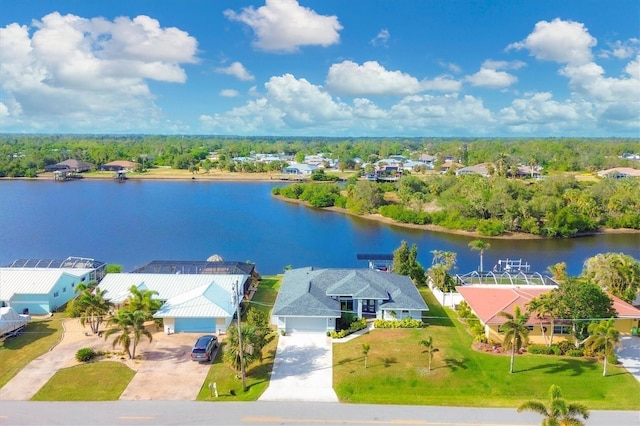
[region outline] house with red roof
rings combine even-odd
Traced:
[[[485,327],[485,334],[490,341],[502,341],[502,336],[499,332],[499,328],[507,320],[498,313],[505,311],[512,314],[517,305],[524,313],[527,309],[527,304],[533,299],[554,289],[552,286],[531,286],[484,285],[480,286],[457,286],[456,289]],[[638,328],[640,320],[640,310],[616,297],[608,294],[613,301],[613,307],[616,313],[616,329],[622,334],[630,334],[633,328]],[[545,335],[549,337],[551,324],[550,320],[544,318],[540,319],[532,314],[527,324],[530,331],[529,337],[530,343],[541,344],[545,343]],[[554,325],[554,341],[568,340],[572,336],[571,323],[555,320]]]

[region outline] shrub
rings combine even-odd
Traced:
[[[527,347],[527,349],[528,353],[542,355],[550,355],[554,353],[552,349],[552,348],[549,347],[545,345],[537,344],[532,344]]]
[[[566,340],[568,341],[562,341],[557,344],[557,345],[560,349],[562,354],[566,354],[570,351],[576,349],[575,344],[571,341]]]
[[[75,358],[80,362],[88,362],[92,360],[97,355],[95,351],[91,348],[86,347],[84,348],[80,348],[76,353]]]
[[[348,328],[337,331],[332,331],[326,333],[333,338],[342,338],[355,332],[367,328],[367,322],[365,318],[360,319],[354,320],[349,324]]]
[[[580,357],[584,356],[584,351],[581,349],[571,349],[566,352],[566,356],[567,355],[571,357]]]
[[[491,236],[495,236],[503,234],[505,230],[504,224],[500,220],[496,219],[487,219],[485,220],[481,220],[478,224],[477,228],[478,232],[482,235]]]
[[[552,354],[557,355],[562,355],[562,352],[559,346],[555,344],[550,347]]]
[[[376,319],[374,322],[374,326],[377,328],[422,328],[425,324],[420,320],[416,320],[409,317],[402,320],[392,320]]]
[[[614,365],[618,364],[618,360],[616,355],[615,353],[611,353],[607,358],[607,362],[610,364]]]

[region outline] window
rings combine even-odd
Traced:
[[[353,300],[351,299],[347,300],[342,300],[341,303],[341,311],[353,312]]]
[[[62,292],[65,293],[66,293],[66,287],[63,287]]]
[[[59,296],[59,292],[55,291],[53,296],[55,297],[53,298],[57,298]]]
[[[530,326],[526,326],[529,331],[533,331],[534,327],[533,325],[528,325]]]
[[[568,335],[572,334],[572,327],[569,325],[555,325],[554,328],[554,334],[561,334]]]

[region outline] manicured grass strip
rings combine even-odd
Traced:
[[[249,367],[245,375],[247,391],[242,392],[242,382],[238,374],[227,364],[222,361],[222,354],[226,343],[223,341],[204,383],[196,399],[207,401],[255,401],[268,387],[277,347],[278,336],[274,332],[275,338],[264,348],[264,357],[261,363],[257,363]],[[248,306],[261,310],[270,314],[283,276],[277,276],[263,277],[254,296]],[[217,399],[213,390],[209,388],[209,384],[216,383],[219,397]]]
[[[247,305],[247,309],[251,307],[261,310],[270,315],[270,313],[278,293],[283,276],[281,274],[276,276],[263,277],[252,299]]]
[[[83,364],[60,370],[33,396],[31,400],[42,401],[107,401],[118,400],[120,396],[136,373],[127,366],[118,362],[106,361]]]
[[[527,400],[536,398],[545,401],[551,383],[560,386],[567,401],[584,403],[591,409],[640,410],[640,383],[621,367],[611,367],[607,377],[602,377],[602,364],[593,360],[577,358],[534,355],[525,354],[516,357],[514,374],[509,373],[509,356],[481,353],[472,349],[472,339],[450,309],[443,309],[453,326],[432,324],[423,329],[379,329],[348,342],[333,345],[334,367],[333,371],[334,387],[341,401],[355,403],[467,406],[514,407]],[[433,336],[433,345],[440,350],[434,356],[431,373],[427,371],[428,360],[420,341]],[[362,343],[369,343],[368,368],[364,368]],[[425,300],[434,313],[437,303],[429,293],[425,291]]]
[[[246,373],[245,379],[247,388],[246,392],[242,392],[242,382],[238,374],[227,364],[222,361],[222,354],[226,343],[223,341],[221,346],[198,395],[197,400],[206,401],[256,401],[260,396],[268,387],[276,351],[278,336],[263,349],[265,355],[262,362],[251,365]],[[210,383],[215,383],[217,387],[219,397],[215,398],[215,393],[208,388]]]
[[[36,319],[29,322],[24,332],[19,336],[8,338],[0,344],[0,382],[0,389],[30,362],[50,350],[61,339],[62,331],[62,321],[66,316],[62,313],[55,313],[53,317],[41,320]]]

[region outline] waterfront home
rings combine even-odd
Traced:
[[[423,314],[428,308],[411,279],[406,276],[369,269],[316,269],[311,267],[286,270],[272,313],[271,322],[285,332],[325,332],[335,330],[337,320],[344,313],[350,313],[359,318],[374,318],[392,320],[399,320],[410,317],[416,319],[421,319]]]
[[[117,160],[119,161],[114,161],[104,164],[100,166],[100,170],[105,171],[111,171],[115,172],[122,171],[135,171],[138,165],[138,163],[130,161],[124,160]]]
[[[93,259],[77,257],[69,257],[63,260],[51,259],[19,259],[4,267],[0,268],[0,307],[11,306],[17,313],[27,313],[31,315],[41,315],[54,312],[76,296],[75,289],[78,284],[101,280],[104,275],[105,263]]]
[[[534,286],[486,285],[484,286],[457,286],[456,289],[482,323],[484,327],[486,336],[489,341],[502,341],[503,335],[499,332],[500,326],[508,320],[498,314],[503,311],[512,314],[517,305],[524,313],[527,309],[527,303],[543,294],[553,290],[556,286]],[[614,296],[608,295],[613,301],[613,307],[616,313],[615,326],[618,331],[623,334],[630,334],[635,327],[637,329],[640,318],[640,310]],[[535,344],[545,343],[545,337],[550,335],[551,322],[549,318],[538,319],[535,315],[531,315],[527,323],[530,332],[529,341]],[[556,320],[554,324],[554,341],[573,340],[571,323]]]
[[[602,178],[616,179],[631,178],[640,178],[640,170],[627,167],[618,167],[604,170],[598,172],[598,176]]]
[[[156,291],[156,296],[164,305],[154,314],[154,318],[162,319],[164,330],[167,334],[182,332],[225,333],[236,313],[238,305],[256,277],[255,265],[249,263],[225,261],[154,261],[129,273],[107,274],[98,287],[107,292],[105,297],[115,304],[117,308],[122,306],[130,294],[130,288],[134,286],[141,291],[147,290]]]
[[[45,166],[45,171],[49,172],[62,171],[80,173],[89,171],[95,168],[94,164],[74,159],[70,159],[51,165]]]

